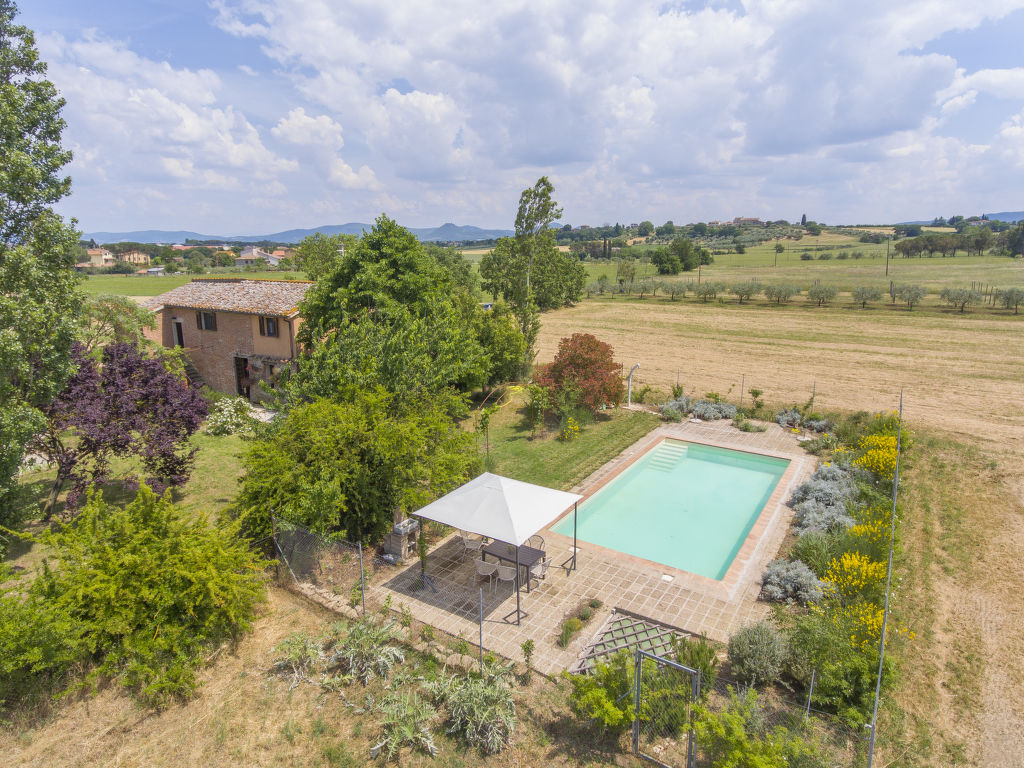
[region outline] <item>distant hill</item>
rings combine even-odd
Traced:
[[[992,213],[982,214],[989,220],[996,220],[1009,223],[1015,223],[1024,220],[1024,211],[1018,211],[1014,212],[1008,212]],[[897,225],[918,225],[927,226],[931,225],[934,219],[914,221],[898,222]]]
[[[1024,220],[1024,211],[1018,211],[1014,212],[989,213],[984,215],[991,220],[997,220],[1010,223],[1015,223]]]
[[[183,243],[187,240],[235,242],[248,242],[269,241],[287,243],[296,243],[308,236],[318,232],[326,235],[343,234],[360,234],[372,226],[360,223],[349,223],[340,225],[327,225],[309,229],[295,229],[260,235],[245,235],[227,236],[203,234],[191,231],[150,230],[121,232],[83,232],[83,240],[92,239],[99,243],[112,243],[125,241],[147,243]],[[429,228],[409,228],[422,241],[473,241],[494,239],[515,234],[510,230],[484,229],[475,226],[446,223],[439,227]]]

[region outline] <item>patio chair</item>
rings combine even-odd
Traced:
[[[545,557],[530,568],[529,573],[529,578],[536,579],[539,581],[545,579],[549,565],[547,558]]]
[[[463,553],[463,560],[466,554],[473,554],[474,556],[479,554],[483,545],[483,541],[479,539],[470,538],[464,535],[462,537],[462,543],[464,548]]]
[[[540,550],[544,550],[544,541],[543,537],[538,534],[535,534],[527,539],[525,543],[526,546]]]
[[[482,559],[476,559],[474,562],[477,579],[486,577],[489,582],[489,587],[493,588],[493,579],[497,571],[498,567],[497,563],[483,561]]]
[[[517,568],[514,566],[509,566],[497,565],[497,579],[499,583],[504,582],[510,582],[514,591],[517,575]]]

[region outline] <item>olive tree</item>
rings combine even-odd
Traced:
[[[767,299],[774,301],[778,304],[789,301],[795,295],[800,293],[799,287],[787,284],[780,284],[776,285],[769,285],[764,290],[764,294]]]
[[[871,286],[859,286],[853,289],[852,296],[855,302],[860,304],[862,308],[866,308],[866,303],[871,302],[880,301],[883,292],[878,288]]]
[[[730,292],[738,298],[738,303],[741,304],[762,292],[763,288],[761,283],[754,280],[734,284],[729,288]]]
[[[982,300],[982,294],[975,290],[967,288],[951,288],[947,287],[942,289],[940,296],[942,300],[951,306],[959,308],[960,314],[965,311],[966,306],[980,303]]]
[[[927,294],[927,290],[921,286],[915,285],[902,285],[895,288],[895,297],[906,303],[909,310],[912,310],[914,305],[919,303]]]
[[[814,301],[819,307],[835,299],[838,294],[838,290],[835,287],[818,284],[808,289],[807,296],[809,301]]]
[[[719,291],[723,290],[722,284],[713,281],[710,281],[699,284],[694,290],[695,294],[702,299],[702,302],[706,303],[709,298],[716,298]]]
[[[996,294],[996,299],[1007,309],[1014,309],[1014,314],[1018,314],[1019,307],[1024,301],[1024,289],[1017,288],[1001,289]]]

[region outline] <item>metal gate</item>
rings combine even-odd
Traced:
[[[697,700],[700,688],[700,672],[668,659],[637,649],[635,655],[633,744],[633,753],[667,768],[694,768],[696,764],[696,747],[693,724],[693,705]]]

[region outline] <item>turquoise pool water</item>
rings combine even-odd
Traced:
[[[788,460],[667,439],[649,451],[578,508],[577,539],[718,580],[722,579],[789,464]],[[568,515],[551,529],[570,538],[573,534],[573,514]]]

